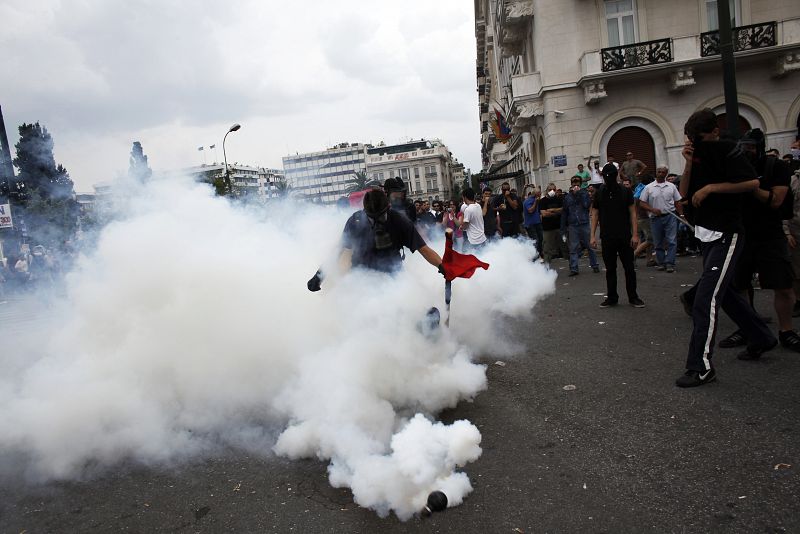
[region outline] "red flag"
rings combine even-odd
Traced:
[[[446,235],[445,251],[442,261],[442,265],[445,272],[445,277],[448,282],[458,277],[465,278],[470,278],[479,267],[485,269],[489,269],[489,264],[483,262],[473,255],[461,254],[452,249],[452,231],[447,230]]]

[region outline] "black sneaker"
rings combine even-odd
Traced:
[[[670,265],[669,264],[666,268],[666,272],[669,273],[674,273],[675,271],[675,270],[674,266]]]
[[[664,271],[668,268],[664,265],[658,265],[656,269],[658,271]]]
[[[692,317],[692,310],[693,302],[690,302],[686,295],[688,291],[680,294],[679,299],[681,303],[686,314],[690,317]]]
[[[569,277],[577,276],[580,273],[577,271],[571,271],[569,275]]]
[[[732,348],[746,345],[747,342],[741,331],[738,330],[733,333],[722,340],[718,344],[719,348]]]
[[[603,302],[600,305],[601,308],[611,307],[612,306],[616,306],[619,302],[615,300],[610,300],[609,298],[605,298]]]
[[[703,372],[692,370],[687,370],[685,374],[680,377],[676,380],[676,386],[684,388],[695,387],[703,385],[708,383],[714,381],[716,377],[715,370],[712,368]]]
[[[763,347],[751,347],[749,346],[743,351],[737,355],[737,359],[745,361],[752,361],[760,359],[761,355],[766,352],[775,348],[778,344],[778,340],[776,338],[771,344]]]
[[[600,271],[600,270],[599,266],[593,266],[592,269],[594,273],[599,273]]]
[[[638,308],[644,308],[645,304],[640,298],[636,297],[636,298],[632,299],[629,301],[631,305],[632,306]]]
[[[796,352],[800,352],[800,337],[793,329],[788,331],[779,331],[778,335],[780,342],[783,347]]]

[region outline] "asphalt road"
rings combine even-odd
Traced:
[[[690,390],[677,389],[673,380],[682,372],[691,324],[676,296],[695,280],[699,259],[681,258],[674,275],[639,266],[640,294],[648,307],[599,309],[605,278],[584,267],[580,276],[567,279],[564,261],[554,262],[560,273],[557,294],[536,306],[536,320],[511,324],[497,335],[513,335],[525,345],[518,356],[499,365],[487,354],[489,389],[474,400],[440,416],[444,421],[467,418],[481,429],[483,456],[466,468],[475,488],[462,505],[429,518],[400,523],[395,517],[382,518],[354,504],[349,491],[329,487],[324,463],[314,461],[292,462],[279,458],[256,458],[232,451],[215,458],[169,470],[126,465],[92,480],[32,487],[15,480],[0,480],[0,532],[458,532],[462,533],[627,532],[800,532],[800,430],[800,355],[778,348],[757,362],[738,362],[735,349],[716,353],[717,383]],[[756,305],[762,313],[771,314],[771,293],[758,291]],[[732,330],[730,320],[722,318],[719,333],[724,336]]]

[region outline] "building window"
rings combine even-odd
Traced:
[[[438,179],[434,177],[432,181],[433,188],[434,190],[438,190]]]
[[[605,0],[606,20],[608,32],[609,47],[614,47],[632,44],[636,42],[636,22],[634,0]]]
[[[433,189],[432,181],[429,177],[426,181],[427,189],[429,191]]]
[[[414,167],[414,177],[415,179],[419,179],[420,177],[420,172],[419,167]]]
[[[718,0],[705,0],[705,4],[708,24],[708,31],[715,31],[719,30],[718,11]],[[731,26],[734,27],[740,25],[742,20],[741,13],[741,0],[729,0],[731,19]]]
[[[409,169],[407,168],[403,168],[401,169],[400,170],[400,175],[401,177],[404,181],[408,181],[409,179]]]
[[[415,183],[416,191],[418,192],[422,190],[421,184],[419,180],[418,179]]]

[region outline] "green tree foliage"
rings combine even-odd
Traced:
[[[380,186],[381,184],[374,180],[370,178],[369,179],[366,171],[359,171],[354,173],[355,178],[346,189],[344,193],[350,193],[363,190],[371,186]]]
[[[275,182],[275,186],[278,192],[278,196],[282,198],[288,196],[291,191],[291,186],[287,183],[285,179]]]
[[[13,162],[18,170],[18,176],[12,187],[12,200],[23,217],[30,236],[34,242],[53,246],[62,243],[73,236],[77,226],[78,205],[74,197],[74,187],[67,171],[62,165],[56,165],[53,153],[54,144],[50,132],[38,123],[32,124],[22,124],[19,128],[20,139],[16,146],[17,156]]]
[[[148,157],[144,154],[142,146],[139,141],[134,141],[132,148],[129,163],[129,167],[128,176],[141,183],[146,182],[152,176],[152,171],[148,165]]]

